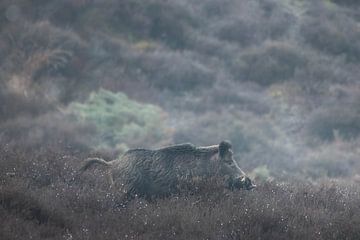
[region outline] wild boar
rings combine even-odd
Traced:
[[[108,162],[98,158],[90,158],[86,160],[81,170],[82,172],[86,170],[94,164],[99,164],[105,166],[108,170],[108,174],[110,182],[114,187],[114,180],[116,185],[129,196],[152,197],[163,196],[167,196],[178,191],[177,187],[179,182],[185,180],[190,180],[194,178],[200,178],[219,177],[224,180],[224,186],[232,190],[242,188],[248,190],[252,189],[256,187],[240,168],[233,157],[232,146],[230,142],[226,141],[222,141],[217,145],[201,147],[197,147],[188,143],[170,146],[155,150],[143,149],[133,149],[126,152],[118,159]]]

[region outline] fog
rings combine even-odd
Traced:
[[[64,192],[75,181],[76,187],[107,191],[103,180],[96,177],[97,172],[88,174],[79,180],[75,176],[84,159],[90,156],[102,157],[106,160],[116,159],[130,148],[155,148],[188,142],[198,146],[214,145],[223,140],[231,141],[235,159],[246,173],[268,192],[280,184],[298,191],[309,191],[291,183],[298,182],[315,186],[333,183],[339,188],[352,186],[360,181],[359,149],[360,145],[360,67],[360,5],[355,1],[323,0],[319,1],[269,0],[204,0],[200,1],[190,0],[120,0],[66,0],[60,1],[30,0],[1,0],[0,8],[0,181],[4,188],[24,190],[25,186],[33,186],[40,195],[54,187]],[[63,227],[71,236],[88,239],[79,233],[70,233],[70,227]],[[88,202],[96,201],[88,191],[84,190]],[[253,232],[236,236],[256,238]],[[104,198],[100,209],[109,211]],[[208,235],[215,239],[230,239],[229,234],[222,238]],[[9,208],[1,200],[2,212]],[[12,236],[11,231],[2,229],[6,236]]]

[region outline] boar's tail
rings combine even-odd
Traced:
[[[88,158],[87,160],[86,158],[84,165],[81,167],[80,172],[83,172],[90,168],[93,164],[99,164],[104,166],[109,167],[112,165],[111,162],[106,162],[104,159],[100,158]]]

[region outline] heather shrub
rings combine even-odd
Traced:
[[[151,23],[150,28],[149,36],[155,39],[166,42],[170,47],[179,48],[184,48],[187,43],[187,35],[191,29],[191,25],[195,25],[195,19],[191,14],[192,12],[185,8],[184,4],[172,2],[171,3],[160,1],[155,1],[150,4],[147,7],[146,15],[149,17]]]
[[[65,30],[57,27],[46,21],[34,23],[25,23],[21,25],[11,25],[3,30],[3,34],[7,34],[11,37],[5,39],[12,45],[16,47],[17,54],[10,55],[8,60],[26,62],[25,70],[28,70],[31,75],[36,75],[37,71],[46,71],[41,69],[48,67],[48,71],[61,68],[65,71],[64,67],[72,67],[68,65],[72,57],[80,52],[85,45],[79,36],[75,33],[69,30]],[[19,67],[18,65],[14,65],[14,67]]]
[[[69,111],[78,121],[94,125],[97,132],[94,145],[99,148],[104,147],[112,148],[119,147],[124,144],[130,147],[141,146],[150,146],[159,144],[168,140],[170,131],[166,127],[166,114],[162,109],[154,105],[148,104],[144,104],[131,100],[124,93],[114,93],[102,89],[97,92],[92,93],[87,101],[83,103],[72,103],[69,107]]]
[[[293,16],[285,12],[279,3],[272,1],[257,2],[255,1],[243,1],[239,2],[233,1],[229,4],[219,3],[208,1],[204,6],[205,12],[208,14],[211,12],[215,12],[215,16],[217,19],[211,19],[210,15],[207,16],[210,18],[210,29],[214,34],[219,39],[239,44],[241,46],[247,46],[261,43],[263,41],[269,39],[278,39],[285,35],[290,27],[290,23],[294,21]],[[227,13],[220,19],[216,16],[222,13],[222,12]],[[216,9],[218,13],[216,15]]]
[[[49,113],[38,115],[40,116],[24,115],[20,114],[15,118],[5,121],[0,124],[0,130],[2,133],[0,136],[0,142],[10,147],[20,147],[24,149],[37,151],[36,150],[47,148],[52,146],[56,146],[60,149],[65,149],[77,151],[89,151],[88,146],[90,146],[92,142],[92,136],[94,136],[94,130],[88,125],[76,122],[64,114],[49,112]]]
[[[339,5],[342,5],[354,7],[359,6],[359,2],[355,0],[341,0],[343,1],[337,0],[331,0],[331,2],[333,2]]]
[[[360,200],[358,183],[360,164],[358,160],[360,139],[359,98],[359,7],[355,0],[298,1],[294,0],[181,0],[175,1],[153,0],[76,0],[50,1],[2,0],[0,4],[0,213],[0,239],[278,239],[360,239]],[[139,198],[125,200],[122,192],[108,185],[105,169],[101,167],[79,174],[83,161],[89,157],[100,157],[108,161],[114,159],[129,148],[155,148],[173,143],[190,142],[198,146],[216,144],[225,139],[232,141],[235,159],[258,187],[250,191],[228,191],[219,179],[194,179],[178,183],[180,193],[161,199],[146,200]]]
[[[126,32],[131,36],[138,38],[146,38],[148,37],[165,43],[172,48],[184,48],[187,41],[187,33],[195,23],[194,17],[189,9],[188,10],[183,2],[170,2],[154,0],[145,2],[141,1],[123,1],[120,3],[112,3],[113,10],[112,17],[110,21],[110,26],[116,31],[122,33]],[[138,14],[134,14],[135,11]]]
[[[349,61],[354,62],[352,61],[358,62],[360,54],[360,30],[359,30],[356,22],[346,14],[338,11],[331,10],[320,4],[320,6],[316,5],[305,19],[301,27],[301,33],[306,43],[317,49],[336,56],[344,56]]]
[[[200,106],[196,106],[194,103],[189,106],[196,107],[195,109],[200,109],[213,110],[217,108],[221,109],[225,106],[232,106],[236,105],[238,110],[247,112],[251,112],[257,115],[262,115],[270,113],[270,112],[273,107],[272,102],[263,92],[259,91],[259,89],[248,86],[245,84],[234,83],[233,81],[226,81],[225,79],[221,79],[215,83],[212,89],[211,89],[205,93],[204,101],[199,103]],[[190,105],[186,103],[186,101],[185,104]]]
[[[6,90],[5,86],[4,88],[0,89],[0,102],[2,103],[0,106],[0,124],[8,120],[12,120],[18,117],[23,117],[25,116],[31,118],[47,112],[53,109],[53,104],[48,102],[44,101],[44,99],[40,97],[34,97],[30,99],[25,96],[14,93]]]
[[[328,56],[320,55],[308,49],[306,50],[306,54],[308,61],[305,67],[296,69],[293,80],[301,89],[302,94],[306,97],[306,100],[315,107],[323,105],[328,105],[329,100],[327,97],[330,93],[332,88],[341,85],[345,86],[351,84],[356,81],[357,71],[355,65],[347,64],[345,59],[341,58],[335,58]]]
[[[211,0],[205,0],[201,2],[204,4],[198,5],[196,6],[196,10],[200,12],[205,16],[209,18],[214,18],[214,19],[223,17],[231,12],[234,2],[233,0],[225,0],[221,3],[217,1]]]
[[[339,140],[331,144],[326,144],[319,146],[311,151],[305,152],[298,163],[299,164],[298,168],[304,176],[309,177],[314,179],[325,178],[347,178],[353,176],[359,169],[360,165],[357,160],[357,145],[347,145],[343,140]]]
[[[247,20],[249,19],[245,17],[244,19],[237,19],[227,20],[227,19],[222,22],[218,23],[218,26],[216,26],[217,30],[216,29],[215,36],[219,39],[237,43],[241,45],[242,46],[246,46],[259,42],[258,35],[259,34],[255,31],[258,29],[255,25],[257,23],[252,23]]]
[[[214,70],[204,64],[202,60],[190,52],[178,52],[157,51],[140,56],[135,63],[140,67],[141,71],[145,73],[148,82],[155,87],[161,89],[167,89],[176,92],[188,91],[196,89],[200,87],[211,87],[215,79],[216,73]]]
[[[83,57],[86,45],[76,33],[56,27],[47,21],[33,23],[24,23],[16,25],[9,25],[1,31],[4,36],[8,36],[3,41],[11,51],[3,52],[1,58],[4,59],[1,64],[2,70],[0,74],[4,80],[5,86],[9,91],[24,95],[29,98],[41,96],[44,101],[54,102],[59,101],[66,102],[73,98],[78,87],[81,82],[82,70],[85,60]]]
[[[285,42],[267,42],[258,48],[253,48],[241,54],[235,63],[231,67],[231,69],[239,80],[253,81],[266,86],[279,82],[290,80],[294,75],[297,68],[305,67],[306,59],[299,48],[295,45]]]
[[[184,192],[179,195],[164,199],[156,199],[150,203],[140,198],[122,205],[118,192],[106,191],[96,186],[92,187],[75,185],[69,186],[58,184],[50,188],[44,189],[35,188],[27,189],[25,183],[13,181],[12,183],[5,183],[0,191],[0,213],[7,217],[1,218],[0,235],[9,238],[25,238],[30,235],[40,239],[44,238],[59,239],[67,238],[86,239],[115,239],[120,237],[142,239],[156,239],[160,238],[175,239],[231,239],[235,238],[258,239],[264,237],[268,238],[285,239],[294,238],[299,239],[310,238],[318,238],[320,231],[321,239],[356,239],[359,235],[359,217],[353,213],[359,210],[359,193],[358,186],[339,181],[331,183],[311,184],[305,182],[289,183],[267,183],[259,184],[256,191],[239,191],[231,192],[215,185],[212,180],[209,184],[199,185],[200,189],[196,193]],[[21,229],[13,228],[17,224],[21,225]]]
[[[64,228],[67,224],[65,218],[62,214],[51,208],[53,206],[45,206],[48,204],[43,204],[37,196],[33,196],[27,189],[23,187],[21,183],[17,183],[19,185],[11,184],[5,188],[0,190],[0,197],[1,195],[0,206],[4,209],[11,213],[15,213],[22,218],[41,224],[48,223],[49,225],[53,225],[60,228]],[[10,188],[11,185],[13,189]]]
[[[357,108],[357,106],[351,103],[343,103],[343,105],[338,105],[330,107],[324,108],[319,109],[312,114],[309,119],[307,125],[307,133],[312,137],[318,140],[325,141],[333,141],[337,135],[342,138],[348,140],[353,139],[358,137],[360,133],[360,118],[359,111]]]

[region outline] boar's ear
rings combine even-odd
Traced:
[[[220,157],[224,157],[225,155],[232,147],[231,143],[228,141],[222,141],[221,143],[220,141],[219,148],[219,155]]]

